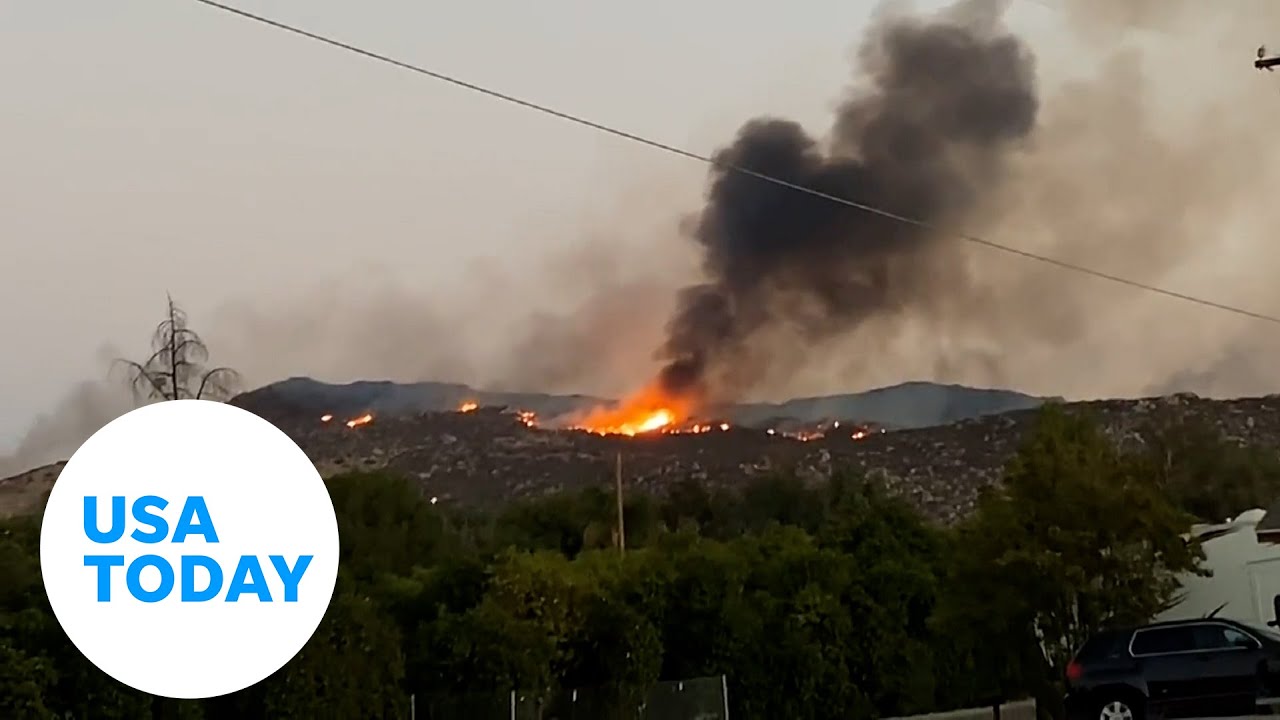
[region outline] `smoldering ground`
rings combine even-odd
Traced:
[[[516,292],[503,279],[478,278],[468,297],[443,298],[392,289],[352,301],[337,291],[281,307],[214,314],[207,336],[218,361],[240,367],[251,384],[302,373],[334,378],[452,379],[517,387],[623,394],[681,356],[675,299],[678,286],[727,287],[749,300],[769,299],[749,312],[737,311],[730,330],[691,345],[707,358],[750,359],[751,363],[707,362],[711,387],[760,397],[842,391],[914,378],[999,386],[1070,397],[1117,396],[1178,389],[1222,396],[1274,392],[1280,343],[1272,326],[1080,275],[957,240],[867,218],[856,221],[876,231],[852,239],[867,255],[838,255],[832,267],[794,269],[788,254],[777,277],[764,262],[780,252],[765,244],[717,265],[716,248],[757,238],[727,231],[766,209],[809,212],[796,221],[811,243],[833,243],[851,211],[761,189],[741,192],[777,205],[721,209],[730,190],[711,173],[703,210],[680,194],[663,195],[662,203],[693,212],[681,230],[654,231],[648,241],[666,252],[703,254],[692,283],[683,263],[635,263],[661,253],[634,247],[618,252],[607,231],[591,247],[588,273],[568,261],[541,281],[547,286],[573,281],[578,302],[549,308],[531,279]],[[1280,292],[1273,280],[1280,257],[1272,238],[1280,208],[1271,198],[1279,166],[1272,119],[1280,108],[1280,79],[1252,70],[1253,49],[1264,41],[1280,42],[1280,5],[1263,2],[1233,3],[1230,14],[1193,0],[1118,3],[1107,0],[1073,0],[1042,11],[1016,35],[1001,26],[1005,3],[966,1],[938,18],[919,18],[900,5],[883,8],[857,52],[848,92],[837,94],[835,120],[808,130],[776,119],[751,122],[722,151],[749,162],[742,140],[774,127],[799,150],[791,177],[809,176],[824,189],[905,212],[913,208],[945,227],[1144,282],[1264,312],[1280,312]],[[970,43],[997,87],[1019,88],[1030,66],[1035,113],[1029,129],[1015,113],[988,120],[1005,133],[983,138],[947,124],[980,112],[950,92],[961,86],[910,74],[911,62],[926,64],[961,44]],[[918,175],[903,171],[884,142],[849,143],[841,134],[866,134],[880,116],[870,110],[885,79],[915,78],[900,98],[909,129],[931,108],[953,114],[932,118],[951,135],[906,155],[927,168]],[[893,183],[873,197],[874,180],[842,183],[839,169],[893,170]],[[954,41],[926,43],[905,58],[894,48],[931,28]],[[617,218],[622,227],[653,210],[630,198]],[[105,415],[43,427],[92,428],[112,419]],[[797,240],[796,258],[822,254]]]

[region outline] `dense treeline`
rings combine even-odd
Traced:
[[[625,505],[626,553],[614,547],[616,504],[608,487],[512,505],[495,516],[442,509],[427,502],[405,480],[374,474],[340,476],[329,483],[340,526],[343,558],[337,591],[324,622],[300,655],[269,679],[241,693],[200,703],[156,700],[113,682],[84,661],[59,628],[44,598],[38,565],[38,518],[19,518],[0,525],[0,718],[402,718],[413,693],[420,717],[485,717],[477,706],[449,705],[449,698],[502,698],[513,687],[552,704],[562,688],[590,688],[619,708],[656,680],[727,675],[731,718],[859,718],[924,712],[1034,695],[1053,713],[1065,660],[1088,632],[1105,623],[1145,619],[1168,604],[1179,574],[1196,568],[1200,552],[1180,539],[1195,519],[1217,519],[1280,497],[1280,466],[1273,453],[1240,448],[1199,427],[1166,422],[1141,450],[1120,452],[1089,419],[1049,407],[1005,474],[1002,490],[985,496],[976,513],[956,529],[934,528],[871,482],[845,474],[818,488],[783,476],[750,482],[739,493],[712,493],[691,482],[660,498],[634,494]]]

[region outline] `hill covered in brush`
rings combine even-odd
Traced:
[[[466,402],[486,406],[517,408],[535,413],[539,418],[548,419],[610,403],[614,399],[580,395],[557,395],[541,393],[487,391],[462,384],[438,382],[398,383],[387,381],[361,381],[345,384],[334,384],[297,376],[240,395],[231,402],[252,411],[277,411],[284,408],[315,414],[357,415],[369,412],[381,417],[456,410]],[[777,403],[743,403],[723,409],[723,418],[741,426],[762,427],[786,423],[815,423],[830,420],[864,423],[894,429],[907,429],[942,425],[977,417],[1037,407],[1044,399],[1013,391],[919,382],[912,382],[863,392],[792,399]]]

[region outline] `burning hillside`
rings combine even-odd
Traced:
[[[428,382],[403,384],[381,381],[362,381],[338,386],[305,378],[293,378],[250,391],[234,398],[231,403],[267,418],[287,417],[291,423],[300,416],[343,425],[348,421],[371,413],[377,420],[426,412],[457,412],[464,415],[486,407],[517,408],[527,423],[549,428],[580,426],[594,412],[622,406],[619,402],[586,396],[487,391],[457,384]],[[1039,406],[1042,399],[1014,392],[920,383],[911,383],[854,394],[799,398],[780,403],[731,404],[673,423],[674,427],[728,423],[737,426],[792,431],[815,428],[825,422],[862,423],[893,429],[933,426],[977,416]]]
[[[950,240],[933,228],[965,220],[997,185],[1007,161],[1034,129],[1038,109],[1033,58],[1021,41],[1001,29],[998,16],[980,3],[964,2],[928,20],[889,16],[873,25],[858,53],[866,79],[839,107],[826,139],[813,138],[795,122],[770,117],[743,124],[735,140],[716,154],[703,208],[686,225],[686,234],[700,252],[704,281],[681,290],[656,357],[663,363],[654,378],[617,406],[597,408],[577,419],[576,426],[608,434],[634,435],[686,424],[709,406],[738,401],[768,379],[783,377],[798,368],[797,351],[858,330],[865,322],[910,314],[925,319],[944,313],[948,296],[970,291],[963,263],[955,263]],[[908,223],[795,190],[796,185],[919,221]]]
[[[631,436],[665,430],[681,425],[689,419],[690,403],[665,394],[659,386],[655,385],[612,407],[602,407],[591,410],[580,417],[568,419],[568,426],[600,434],[614,434]]]
[[[693,435],[730,431],[735,425],[723,420],[701,420],[679,417],[673,409],[654,405],[647,409],[637,405],[591,411],[578,421],[558,422],[547,428],[540,427],[538,415],[533,411],[503,407],[485,407],[474,401],[465,401],[458,406],[456,413],[467,416],[496,414],[510,419],[527,428],[558,432],[583,432],[600,436]],[[827,420],[816,423],[780,422],[775,426],[748,428],[755,431],[763,430],[767,436],[806,442],[828,438],[844,438],[857,441],[886,430],[871,423],[849,423],[838,420]],[[350,430],[361,428],[374,422],[373,413],[364,413],[341,423]],[[334,413],[325,413],[319,419],[322,425],[333,423]]]
[[[457,413],[465,415],[487,409],[505,416],[512,416],[525,427],[558,432],[584,432],[600,436],[695,435],[716,432],[728,432],[736,426],[726,420],[707,420],[683,417],[671,406],[666,406],[656,399],[649,404],[635,403],[612,408],[604,408],[593,410],[578,418],[555,422],[545,427],[539,424],[538,415],[533,411],[503,407],[484,408],[475,401],[467,401],[458,406]],[[850,440],[860,440],[887,430],[872,423],[850,423],[837,420],[825,420],[817,423],[799,423],[795,421],[781,421],[775,426],[760,426],[748,428],[757,431],[763,430],[766,435],[806,442],[831,437],[845,437]]]
[[[723,420],[705,420],[682,418],[670,409],[642,410],[637,412],[624,408],[597,411],[587,415],[585,419],[569,428],[604,436],[615,435],[631,437],[658,434],[673,435],[690,434],[694,435],[717,432],[728,432],[736,426]],[[785,422],[775,426],[751,427],[745,428],[756,431],[763,430],[767,435],[806,442],[830,437],[860,440],[887,430],[870,423],[843,423],[838,420],[827,420],[816,423]]]
[[[368,424],[374,420],[372,413],[365,413],[344,422],[345,426],[349,428],[356,428]],[[326,413],[320,417],[320,423],[331,423],[335,416],[331,413]]]
[[[818,482],[842,467],[865,472],[939,522],[950,523],[970,512],[980,491],[998,481],[1002,465],[1009,460],[1034,415],[1030,410],[976,418],[946,426],[887,432],[841,422],[792,424],[771,428],[700,426],[701,431],[603,435],[581,430],[530,427],[518,411],[479,404],[474,410],[378,416],[373,421],[349,427],[346,420],[363,416],[353,414],[300,412],[295,408],[260,405],[255,409],[298,443],[325,477],[349,471],[386,469],[416,481],[425,495],[447,503],[490,505],[510,499],[612,482],[617,454],[623,455],[625,482],[640,490],[664,492],[685,481],[712,487],[734,487],[753,477],[792,471]],[[1223,401],[1178,396],[1158,399],[1102,401],[1082,404],[1099,417],[1115,437],[1130,440],[1158,412],[1195,418],[1239,441],[1272,448],[1280,444],[1280,397]],[[35,506],[61,467],[52,466],[0,481],[0,514]]]

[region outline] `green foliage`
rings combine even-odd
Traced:
[[[948,586],[965,589],[948,608],[950,631],[971,633],[970,645],[979,653],[979,666],[999,668],[995,677],[1007,687],[1035,687],[1046,697],[1075,650],[1097,629],[1106,625],[1142,622],[1168,607],[1178,587],[1178,575],[1196,570],[1202,557],[1198,547],[1181,539],[1191,523],[1190,516],[1170,501],[1158,476],[1144,457],[1124,455],[1089,419],[1049,406],[1042,411],[1039,425],[1006,471],[1002,487],[983,498],[979,512],[959,528]],[[1003,660],[981,648],[981,638],[1002,649],[1018,648]]]
[[[346,718],[397,718],[402,715],[404,699],[399,687],[404,675],[403,649],[398,628],[368,599],[344,593],[334,597],[332,604],[317,632],[293,661],[263,684],[263,706],[266,717],[281,720],[325,717]]]
[[[417,565],[429,565],[437,553],[446,551],[445,519],[422,500],[420,493],[406,480],[398,477],[362,473],[338,477],[327,483],[338,521],[341,546],[340,563],[345,576],[356,582],[367,582],[383,574],[403,575]]]
[[[1220,431],[1199,419],[1184,417],[1158,417],[1145,432],[1149,437],[1148,458],[1161,477],[1174,501],[1201,521],[1213,523],[1221,522],[1252,508],[1269,509],[1280,497],[1280,457],[1273,448],[1244,446],[1225,437]]]
[[[1034,692],[1051,704],[1064,660],[1086,634],[1107,623],[1145,619],[1168,603],[1179,573],[1195,568],[1199,551],[1181,540],[1193,513],[1220,511],[1194,482],[1243,459],[1228,445],[1152,444],[1139,453],[1120,453],[1088,419],[1049,408],[996,489],[958,529],[932,528],[904,503],[856,476],[841,475],[817,488],[783,475],[751,481],[734,493],[683,482],[662,498],[633,493],[625,502],[626,553],[615,548],[616,502],[609,485],[512,504],[495,515],[446,511],[425,501],[409,481],[384,474],[351,474],[328,482],[342,536],[339,589],[317,634],[289,664],[253,689],[200,703],[162,703],[124,688],[93,669],[66,640],[44,601],[38,566],[38,524],[31,518],[0,523],[0,717],[195,718],[405,717],[413,694],[419,718],[505,716],[512,688],[558,713],[572,688],[589,688],[591,717],[628,718],[654,681],[726,675],[734,718],[876,717],[951,709]],[[1258,471],[1255,496],[1272,486],[1267,463],[1248,455]]]
[[[51,719],[57,717],[46,704],[45,697],[55,688],[56,676],[51,660],[43,657],[32,657],[12,645],[8,640],[0,639],[0,717],[29,718],[36,720]]]

